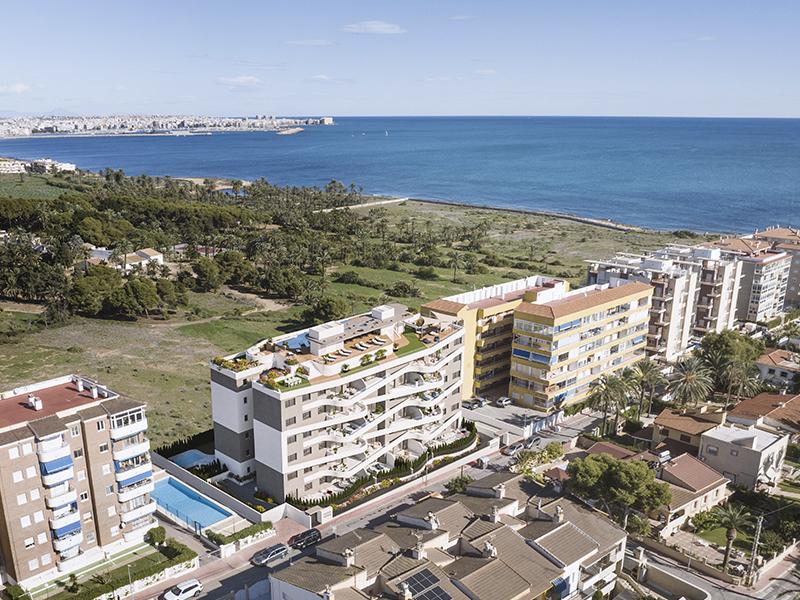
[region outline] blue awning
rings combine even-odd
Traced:
[[[561,595],[568,590],[569,582],[563,578],[559,577],[552,582],[554,588],[554,592]]]
[[[120,481],[118,485],[119,489],[132,485],[141,481],[148,478],[152,477],[152,471],[147,471],[147,472],[137,475],[125,480]]]
[[[63,527],[53,530],[54,535],[56,538],[60,538],[72,533],[80,530],[81,526],[80,521],[76,521]]]
[[[40,463],[42,474],[51,474],[65,469],[73,465],[72,455],[68,455],[48,462],[42,462]]]

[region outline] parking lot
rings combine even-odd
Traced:
[[[499,434],[508,434],[513,439],[530,437],[536,429],[542,428],[543,424],[538,424],[548,419],[552,422],[558,419],[553,415],[548,415],[541,411],[514,405],[503,407],[490,403],[484,406],[470,409],[464,408],[465,418],[492,428]]]

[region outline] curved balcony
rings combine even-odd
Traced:
[[[59,486],[48,489],[45,497],[46,505],[50,508],[57,508],[77,501],[77,492],[66,482]]]
[[[45,444],[39,443],[37,446],[37,452],[38,458],[41,463],[48,463],[70,456],[71,450],[70,445],[65,443],[52,449]]]
[[[78,531],[69,535],[59,538],[53,539],[53,546],[56,551],[63,552],[80,545],[83,541],[84,538],[82,533],[79,529]]]
[[[48,487],[51,487],[74,478],[74,468],[71,466],[55,473],[44,475],[43,473],[42,478],[43,484]]]
[[[150,443],[148,439],[145,439],[144,441],[118,448],[115,447],[112,451],[113,460],[123,461],[145,453],[150,450]]]
[[[80,521],[80,513],[77,507],[72,510],[61,515],[50,518],[50,527],[55,530],[60,529],[69,525]]]
[[[148,461],[135,466],[119,468],[115,474],[116,481],[119,482],[127,480],[143,474],[152,471],[152,464]]]
[[[141,420],[130,423],[126,425],[115,426],[112,419],[112,425],[110,429],[110,435],[113,440],[121,439],[132,436],[147,430],[148,424],[145,416]]]
[[[123,523],[130,522],[145,516],[153,514],[156,510],[157,505],[155,501],[151,500],[150,502],[142,506],[131,509],[121,512],[121,519]]]
[[[145,480],[142,482],[125,488],[117,492],[118,501],[121,503],[127,502],[137,497],[154,491],[154,483],[150,480]]]

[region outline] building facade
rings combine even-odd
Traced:
[[[699,275],[698,271],[671,259],[629,254],[618,254],[615,258],[609,261],[589,263],[588,284],[607,284],[613,287],[631,281],[645,282],[654,288],[650,312],[649,328],[647,334],[647,354],[672,362],[686,352],[694,329]]]
[[[461,376],[464,330],[459,321],[424,317],[398,304],[379,306],[369,312],[266,340],[242,353],[211,362],[212,407],[217,458],[238,476],[255,473],[258,489],[279,501],[288,496],[309,499],[340,490],[359,477],[374,475],[377,469],[392,469],[398,459],[412,460],[425,453],[428,447],[461,438]]]
[[[753,237],[760,240],[765,240],[773,244],[773,248],[778,251],[786,252],[792,257],[785,301],[785,307],[800,306],[800,230],[789,227],[774,227],[755,233]]]
[[[534,301],[538,295],[552,294],[551,290],[568,290],[568,284],[560,280],[539,275],[525,278],[447,297],[423,305],[421,311],[423,315],[447,319],[458,319],[464,323],[464,344],[462,397],[466,399],[472,396],[484,396],[488,390],[493,388],[505,395],[508,389],[513,333],[514,312],[523,300]]]
[[[509,394],[517,403],[549,413],[563,406],[580,402],[588,396],[592,384],[605,374],[617,372],[644,358],[653,287],[645,283],[632,282],[615,287],[594,285],[520,304],[515,313]]]
[[[156,505],[149,495],[153,488],[144,404],[123,398],[106,387],[79,376],[66,376],[0,393],[0,542],[4,579],[30,588],[84,567],[141,542],[147,530],[156,524],[153,515]]]
[[[734,485],[753,490],[763,487],[773,487],[779,482],[789,439],[788,435],[757,427],[743,427],[728,425],[723,425],[703,433],[698,458],[721,473]]]

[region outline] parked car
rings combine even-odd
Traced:
[[[290,550],[289,547],[284,544],[277,544],[262,550],[253,555],[252,560],[253,565],[258,566],[265,566],[272,562],[285,558],[289,555]]]
[[[541,441],[541,437],[533,437],[525,443],[525,448],[530,450],[537,446]]]
[[[367,472],[372,475],[376,475],[390,471],[389,467],[381,463],[375,463],[368,466],[366,469]]]
[[[512,457],[525,448],[525,446],[521,441],[516,443],[512,444],[503,449],[502,453],[507,456],[511,456]]]
[[[495,403],[497,407],[506,407],[511,405],[512,404],[512,400],[508,397],[503,396],[499,398],[498,398]]]
[[[318,529],[312,528],[296,535],[289,539],[290,546],[298,550],[302,550],[318,543],[322,538],[321,533]]]
[[[475,408],[479,408],[484,407],[488,405],[488,401],[484,398],[478,397],[474,399],[473,403]]]
[[[190,579],[174,586],[164,594],[164,599],[167,600],[187,600],[186,599],[198,596],[203,592],[203,585],[196,579]]]
[[[467,400],[462,403],[462,407],[465,409],[470,410],[476,408],[476,404],[474,402]]]

